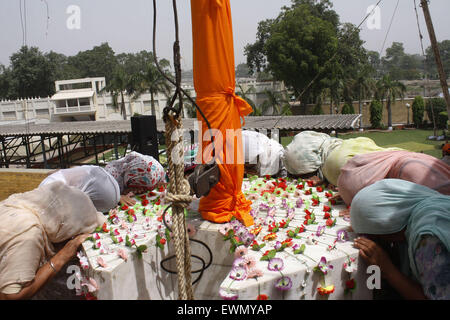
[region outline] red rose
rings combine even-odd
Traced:
[[[346,281],[346,288],[350,290],[354,289],[356,284],[354,279],[349,279],[351,280]]]
[[[329,212],[325,212],[324,215],[324,219],[328,219],[332,217],[331,216]]]
[[[300,184],[299,185],[298,184],[296,188],[301,190],[301,188],[302,190],[304,186]]]
[[[325,195],[328,199],[329,198],[333,196],[331,193],[327,192],[326,191]]]
[[[257,296],[257,300],[268,300],[268,296],[264,294],[261,294]]]
[[[144,206],[146,206],[150,203],[149,202],[147,199],[143,199],[145,200],[142,200],[141,204]]]
[[[330,212],[331,211],[331,207],[330,207],[326,205],[324,205],[323,210],[326,212]]]
[[[133,215],[134,214],[134,210],[132,209],[130,209],[126,212],[130,215]]]
[[[311,180],[308,180],[307,183],[309,187],[312,187],[314,184],[315,183]]]
[[[164,245],[166,243],[166,239],[162,238],[161,238],[159,242],[160,242],[160,244]]]
[[[323,190],[323,188],[319,186],[319,187],[316,188],[317,192],[322,192]]]
[[[127,205],[123,205],[121,208],[121,210],[125,211],[128,210],[128,206]]]
[[[326,225],[330,227],[333,226],[334,222],[331,218],[328,218],[326,222]]]

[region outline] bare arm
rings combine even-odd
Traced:
[[[382,277],[386,279],[390,285],[402,295],[405,299],[412,300],[422,300],[427,299],[423,292],[421,285],[408,278],[395,267],[387,254],[383,249],[374,242],[365,238],[356,238],[354,246],[360,250],[360,256],[370,265],[378,265],[382,273]]]
[[[78,248],[90,234],[84,234],[78,236],[71,240],[53,257],[52,257],[48,263],[39,268],[34,279],[30,283],[30,284],[21,289],[21,291],[15,294],[6,294],[0,293],[0,300],[12,300],[29,299],[35,295],[46,283],[56,275],[61,269],[76,253]],[[54,271],[50,264],[51,260],[55,269]]]

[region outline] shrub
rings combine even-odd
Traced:
[[[446,120],[442,121],[444,117],[439,115],[441,112],[445,112],[446,110],[446,104],[445,99],[441,98],[432,98],[427,101],[426,106],[426,110],[429,120],[430,118],[431,123],[433,123],[433,118],[432,114],[431,106],[433,106],[434,112],[434,120],[435,118],[437,128],[442,129],[444,129],[446,124]]]
[[[380,128],[382,125],[382,114],[383,108],[382,103],[378,100],[374,100],[371,102],[370,109],[370,122],[372,126],[372,128]]]
[[[438,114],[438,119],[437,124],[438,128],[442,129],[446,129],[448,119],[448,115],[447,111],[443,111]]]
[[[423,121],[425,108],[425,104],[424,99],[420,96],[416,96],[413,102],[412,107],[412,113],[413,121],[416,127],[418,128],[422,125]]]
[[[344,105],[341,111],[341,114],[355,114],[355,112],[354,108],[352,104],[344,104]]]
[[[322,109],[322,105],[321,103],[317,103],[314,108],[312,112],[313,115],[323,115],[324,113]]]

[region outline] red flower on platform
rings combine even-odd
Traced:
[[[326,205],[324,205],[323,210],[326,212],[330,212],[331,211],[331,207],[330,207]]]
[[[317,187],[316,188],[317,192],[323,192],[323,188],[319,186]]]
[[[268,300],[268,296],[264,294],[261,294],[257,296],[257,300]]]
[[[328,219],[332,217],[331,216],[329,212],[325,212],[324,215],[324,219]]]

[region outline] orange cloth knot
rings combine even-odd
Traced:
[[[239,114],[239,116],[242,120],[243,121],[242,126],[246,125],[245,124],[245,119],[244,117],[251,113],[253,110],[251,106],[243,99],[235,93],[234,89],[230,87],[228,87],[224,94],[232,97],[233,98]]]

